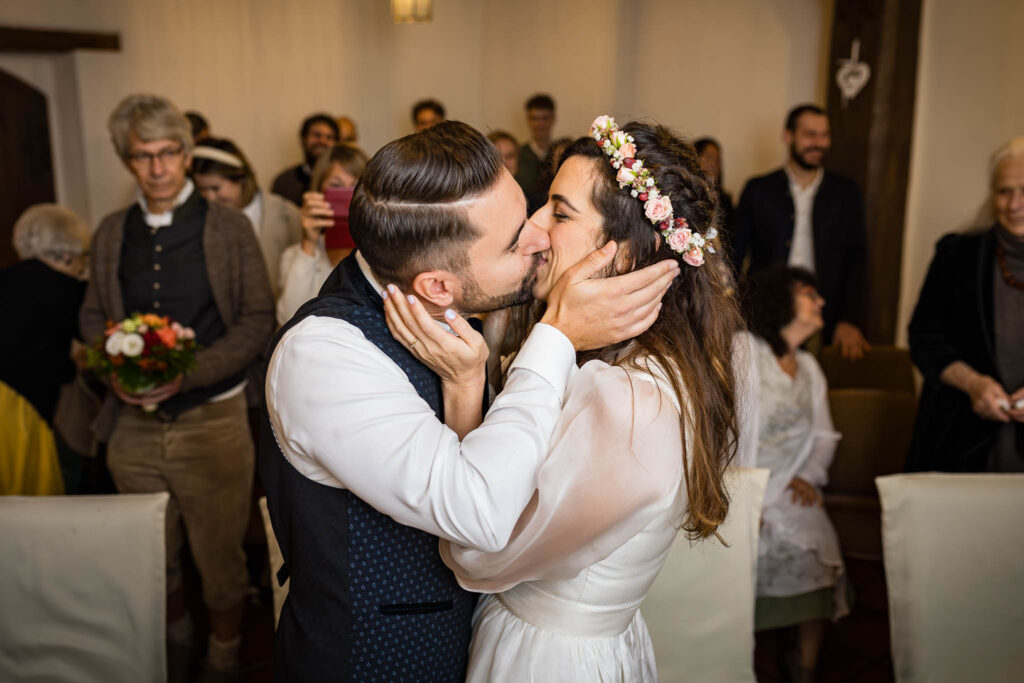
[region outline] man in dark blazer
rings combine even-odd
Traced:
[[[822,162],[830,146],[829,122],[824,111],[816,105],[803,104],[788,113],[783,139],[789,150],[789,159],[784,167],[748,181],[736,210],[731,241],[733,263],[738,273],[742,272],[745,259],[749,256],[748,272],[754,272],[780,263],[803,267],[816,274],[821,295],[826,299],[824,339],[838,346],[844,358],[859,359],[870,347],[860,329],[866,270],[866,239],[863,208],[859,190],[854,181],[822,169]]]
[[[339,126],[331,115],[324,113],[309,115],[303,122],[300,132],[300,141],[303,148],[304,158],[302,163],[283,170],[274,179],[271,191],[287,199],[300,208],[303,203],[303,194],[309,191],[313,168],[320,155],[338,142],[339,136]]]

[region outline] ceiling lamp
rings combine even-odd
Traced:
[[[424,23],[432,21],[432,0],[391,0],[391,12],[394,23],[398,24],[407,23]]]

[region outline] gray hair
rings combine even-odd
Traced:
[[[130,136],[132,132],[144,142],[166,139],[175,140],[183,146],[186,154],[190,152],[194,144],[189,121],[168,99],[159,96],[135,94],[125,97],[112,113],[108,121],[108,127],[114,147],[121,158],[126,158],[130,151]]]
[[[1008,158],[1024,155],[1024,136],[1019,136],[1012,139],[1000,146],[992,156],[990,163],[990,181],[994,190],[997,179],[996,175],[1001,162]]]
[[[14,225],[12,243],[20,259],[25,260],[42,257],[51,258],[60,258],[66,256],[77,256],[86,252],[91,238],[91,232],[84,220],[71,210],[57,204],[37,204],[24,211]]]

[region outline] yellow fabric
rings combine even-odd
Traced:
[[[53,432],[31,404],[4,382],[0,382],[0,495],[63,495],[64,489]]]

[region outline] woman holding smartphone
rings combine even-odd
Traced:
[[[347,212],[347,202],[368,160],[366,154],[357,147],[340,143],[321,156],[314,167],[311,183],[312,190],[304,194],[301,212],[302,239],[282,252],[280,263],[281,292],[278,298],[276,312],[278,324],[283,326],[303,303],[317,296],[321,286],[335,265],[352,251],[353,246],[347,233],[347,219],[341,227],[336,227],[336,213]],[[331,192],[338,189],[348,189],[347,193]]]

